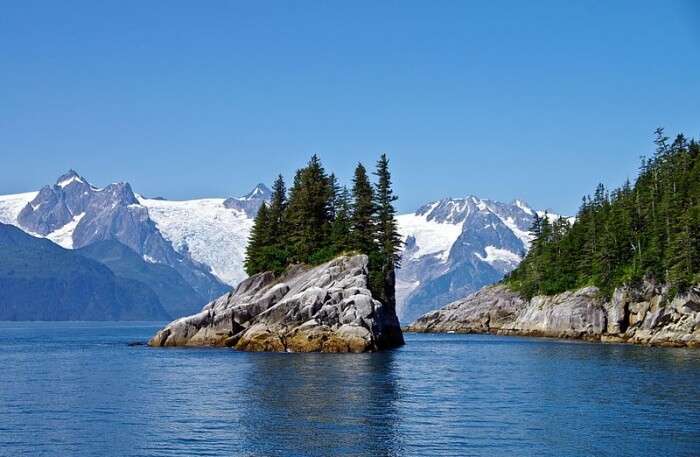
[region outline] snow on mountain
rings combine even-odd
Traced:
[[[37,192],[0,196],[0,222],[14,225],[33,235],[47,238],[66,248],[79,248],[103,239],[115,239],[130,247],[149,263],[161,263],[173,266],[191,281],[211,273],[222,282],[233,286],[246,277],[243,266],[247,242],[255,214],[261,205],[270,198],[271,192],[264,184],[259,184],[242,197],[201,199],[181,201],[173,201],[157,198],[150,199],[134,194],[128,183],[115,183],[102,188],[95,187],[73,170],[58,178],[55,185],[46,186]],[[188,276],[188,271],[194,269],[203,271]],[[185,272],[185,265],[193,262],[201,265],[188,265]]]
[[[520,256],[506,249],[502,249],[492,246],[485,246],[486,257],[482,257],[479,253],[475,254],[478,258],[492,265],[504,264],[512,269],[518,265],[522,259]]]
[[[415,259],[428,255],[436,255],[446,262],[449,250],[459,236],[462,231],[462,222],[454,223],[447,221],[439,222],[435,220],[428,220],[427,215],[415,213],[416,214],[405,214],[397,216],[397,220],[400,233],[404,235],[404,239],[411,235],[416,248],[406,252],[406,256]]]
[[[27,192],[18,194],[0,196],[0,223],[10,224],[19,227],[18,217],[21,211],[37,197],[38,192]],[[34,236],[47,238],[65,248],[72,249],[73,245],[73,241],[72,237],[76,226],[85,213],[81,213],[73,218],[64,225],[46,234],[40,234],[25,228],[24,231]],[[61,187],[67,186],[71,182],[63,181],[57,185]],[[40,207],[37,205],[32,208],[37,211]]]
[[[258,210],[263,203],[270,200],[272,193],[268,187],[261,183],[247,194],[241,197],[232,197],[223,201],[223,206],[229,209],[233,209],[241,211],[251,218],[254,218],[258,211]]]
[[[218,198],[178,201],[155,199],[148,199],[138,196],[139,203],[147,208],[150,216],[164,237],[172,243],[176,250],[189,253],[193,259],[211,267],[213,275],[233,286],[246,277],[243,265],[248,237],[254,221],[244,211],[225,207],[223,198]]]
[[[13,224],[36,236],[44,236],[67,248],[78,248],[103,239],[115,239],[130,247],[149,263],[161,263],[172,266],[203,295],[207,295],[206,276],[233,286],[246,277],[243,266],[247,242],[257,210],[272,194],[262,183],[242,197],[173,201],[136,195],[127,183],[117,183],[101,188],[94,187],[72,170],[51,186],[46,186],[37,192],[0,196],[0,222]],[[528,249],[533,236],[528,232],[536,215],[543,217],[544,211],[534,210],[522,200],[505,203],[470,196],[462,198],[447,198],[424,205],[414,213],[397,215],[399,230],[405,242],[401,269],[397,273],[397,311],[402,321],[409,321],[425,312],[436,309],[485,285],[496,282],[517,266]],[[561,217],[548,211],[550,221]]]
[[[117,241],[151,263],[158,263],[171,268],[177,272],[195,294],[201,296],[201,302],[205,302],[225,292],[229,286],[212,274],[208,265],[196,261],[186,252],[177,252],[171,242],[162,235],[149,215],[147,208],[139,203],[129,184],[124,182],[110,184],[102,188],[94,187],[74,170],[70,170],[65,174],[59,177],[53,185],[46,185],[35,193],[0,197],[0,211],[5,221],[18,227],[30,234],[47,238],[66,248],[79,249],[103,241]],[[195,302],[189,301],[190,306]]]
[[[535,214],[545,214],[532,208],[521,200],[505,203],[469,196],[462,198],[447,198],[424,205],[412,214],[404,214],[397,217],[399,229],[404,241],[402,267],[397,273],[397,313],[402,321],[409,321],[424,313],[442,306],[488,284],[496,282],[517,266],[528,249],[532,239],[529,229],[534,221]],[[548,212],[550,220],[560,217]]]
[[[85,215],[84,212],[74,216],[68,223],[63,226],[46,235],[46,237],[55,243],[67,249],[73,249],[73,234],[78,224]]]
[[[28,192],[24,193],[7,195],[0,195],[0,223],[3,223],[17,226],[17,219],[19,214],[27,204],[36,198],[38,192]]]

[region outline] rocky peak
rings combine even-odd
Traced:
[[[19,214],[18,221],[21,227],[38,234],[46,235],[64,227],[72,222],[79,225],[84,216],[88,216],[85,221],[99,217],[103,217],[105,213],[114,212],[117,208],[137,204],[137,199],[128,183],[114,183],[100,189],[93,186],[84,178],[72,169],[65,174],[59,177],[54,186],[44,186],[37,195]]]
[[[128,247],[140,256],[171,266],[206,300],[216,296],[227,288],[212,275],[209,267],[194,262],[187,253],[177,252],[169,241],[165,239],[149,216],[148,209],[140,204],[129,183],[123,182],[112,183],[102,188],[94,187],[73,169],[58,178],[56,185],[45,186],[30,203],[25,206],[17,217],[17,224],[27,231],[48,237],[69,248],[82,248],[98,241],[116,240]]]
[[[277,279],[269,272],[255,275],[242,282],[235,290],[206,305],[200,313],[174,321],[156,334],[148,344],[152,346],[228,346],[250,351],[309,352],[364,352],[391,348],[404,344],[401,330],[394,309],[373,298],[368,288],[367,256],[362,255],[340,257],[314,268],[299,266],[291,267],[283,277]]]
[[[77,185],[83,184],[89,186],[89,183],[83,178],[74,170],[70,169],[67,173],[59,177],[56,182],[55,186],[60,188],[64,188],[70,185],[78,184]]]
[[[397,302],[400,319],[413,319],[428,310],[440,307],[485,285],[496,282],[518,265],[524,253],[528,250],[531,237],[529,231],[536,213],[524,200],[516,199],[510,204],[469,195],[461,198],[446,198],[423,205],[414,214],[402,215],[398,217],[400,231],[405,241],[401,268],[397,273]]]
[[[270,199],[272,195],[271,191],[266,185],[262,183],[258,183],[250,192],[244,195],[241,199],[246,200],[257,199],[261,199],[266,201]]]
[[[233,209],[244,212],[248,217],[253,218],[256,214],[262,204],[270,200],[272,193],[268,187],[261,183],[259,183],[248,193],[241,197],[232,197],[225,200],[223,204],[226,208]]]

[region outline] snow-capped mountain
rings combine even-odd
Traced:
[[[245,213],[250,218],[254,218],[263,202],[271,200],[272,192],[268,187],[261,183],[260,183],[251,191],[242,197],[234,197],[224,200],[223,204],[225,208],[232,209],[236,209]]]
[[[405,242],[401,268],[397,274],[397,311],[401,321],[412,321],[418,316],[468,294],[484,286],[498,281],[517,266],[527,251],[532,238],[528,230],[533,223],[536,212],[520,199],[508,204],[471,196],[457,199],[447,198],[424,205],[412,214],[398,215],[399,230]],[[553,219],[559,216],[550,215]]]
[[[185,268],[197,271],[196,277],[213,279],[218,294],[223,286],[220,281],[232,287],[246,277],[243,266],[247,240],[259,207],[271,197],[271,190],[261,183],[242,197],[200,199],[180,201],[172,201],[159,198],[148,198],[135,194],[128,183],[114,183],[100,189],[72,170],[58,178],[55,185],[46,186],[37,192],[0,196],[0,222],[16,225],[31,234],[47,238],[66,248],[80,248],[102,239],[116,239],[141,255],[145,260],[170,265],[179,270]]]
[[[47,185],[37,192],[0,196],[0,222],[14,225],[35,236],[47,238],[68,249],[79,249],[99,241],[114,240],[124,244],[148,262],[166,265],[174,268],[202,298],[203,303],[223,293],[244,278],[243,262],[247,240],[256,211],[271,193],[264,185],[258,185],[252,191],[240,198],[173,201],[146,198],[136,195],[128,183],[114,183],[101,188],[94,186],[73,170],[58,178],[55,185]]]
[[[67,248],[79,248],[104,239],[115,239],[128,246],[148,261],[170,265],[200,292],[215,290],[219,293],[228,286],[234,286],[246,277],[243,267],[246,246],[255,215],[261,204],[270,198],[271,191],[261,183],[245,196],[234,198],[213,198],[179,201],[149,198],[134,194],[127,183],[115,183],[99,189],[72,170],[58,179],[56,185],[43,187],[39,192],[0,196],[0,222],[16,225],[32,234],[45,237]],[[485,285],[496,282],[517,266],[528,249],[531,237],[528,231],[536,214],[543,215],[520,200],[504,203],[471,196],[463,198],[447,198],[424,205],[414,213],[398,215],[399,229],[405,242],[401,269],[397,273],[397,311],[402,321],[409,321],[429,310],[436,309]]]

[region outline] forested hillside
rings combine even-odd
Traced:
[[[700,147],[697,142],[678,135],[671,143],[660,128],[656,133],[656,151],[652,158],[643,158],[638,177],[633,185],[628,182],[621,187],[610,191],[600,184],[592,197],[586,196],[572,226],[564,218],[551,222],[545,217],[536,219],[533,228],[535,237],[527,257],[504,281],[527,298],[537,294],[552,294],[588,285],[595,285],[608,295],[617,286],[637,283],[646,278],[667,283],[677,290],[682,291],[692,284],[700,282]]]
[[[382,154],[374,174],[378,180],[372,185],[364,165],[358,164],[355,171],[351,190],[339,185],[334,175],[326,172],[318,157],[314,155],[305,167],[297,171],[289,193],[281,175],[274,182],[270,205],[264,204],[257,214],[246,253],[245,268],[249,276],[266,270],[281,273],[290,264],[316,265],[331,259],[342,253],[357,252],[365,254],[369,257],[369,284],[374,297],[393,306],[395,302],[395,270],[398,266],[401,241],[397,228],[393,203],[397,199],[392,190],[388,159]]]

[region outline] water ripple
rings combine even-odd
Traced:
[[[477,335],[407,335],[407,346],[396,351],[377,354],[252,354],[220,349],[155,349],[127,344],[150,336],[160,324],[40,323],[0,323],[0,455],[220,456],[345,455],[351,456],[498,455],[700,455],[700,350],[650,348]]]

